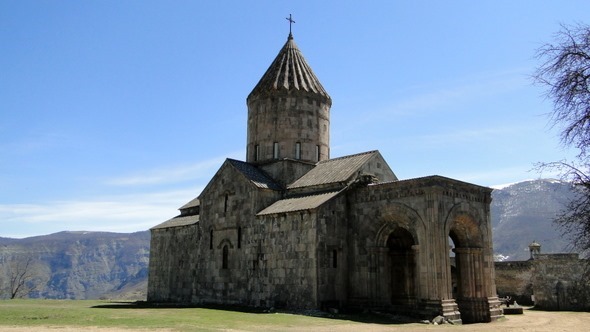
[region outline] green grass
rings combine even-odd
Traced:
[[[0,331],[2,326],[25,326],[36,327],[40,326],[59,327],[92,327],[143,329],[168,329],[182,331],[213,331],[230,329],[251,331],[264,330],[271,330],[278,331],[286,329],[300,328],[308,330],[317,327],[336,327],[343,324],[358,324],[348,320],[344,320],[283,313],[251,313],[227,310],[200,308],[158,308],[137,306],[129,303],[113,303],[105,301],[50,300],[5,300],[0,302]]]

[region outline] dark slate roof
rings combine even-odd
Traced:
[[[331,192],[314,195],[305,196],[296,198],[289,198],[280,200],[274,203],[268,207],[264,209],[257,214],[258,216],[290,212],[302,211],[316,208],[318,207],[330,199],[337,195],[340,191]]]
[[[447,177],[438,175],[429,175],[431,176],[426,176],[407,179],[396,181],[395,182],[402,186],[408,184],[415,185],[419,183],[420,186],[426,186],[444,183],[446,187],[452,184],[462,185],[466,185],[473,188],[479,188],[490,192],[494,189],[488,187],[479,185]]]
[[[230,164],[234,167],[256,186],[259,188],[277,190],[282,190],[283,188],[269,176],[265,173],[253,165],[245,162],[232,159],[227,159]]]
[[[190,225],[195,224],[199,221],[199,215],[191,215],[189,216],[178,216],[155,226],[151,228],[151,230],[158,229],[162,229],[175,227],[186,226]]]
[[[293,183],[288,186],[289,189],[336,183],[346,183],[356,174],[359,168],[363,165],[371,158],[379,152],[375,150],[368,152],[331,159],[319,162],[317,164],[314,168]]]
[[[271,93],[277,91],[290,91],[294,90],[310,92],[324,97],[331,102],[330,97],[321,84],[306,61],[290,34],[287,41],[277,56],[248,97],[261,94]]]
[[[198,206],[200,205],[200,201],[199,201],[198,197],[196,197],[181,207],[180,206],[180,210]]]

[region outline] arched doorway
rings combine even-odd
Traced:
[[[415,286],[416,266],[416,259],[413,247],[415,243],[413,236],[409,231],[400,227],[396,227],[390,234],[387,240],[387,246],[390,259],[391,273],[391,301],[393,305],[410,305],[415,303],[416,285]]]
[[[463,323],[489,322],[490,318],[486,292],[486,276],[484,276],[483,239],[477,222],[471,217],[467,215],[458,215],[453,221],[449,234],[450,239],[452,240],[454,257],[454,269],[451,267],[452,282],[457,284],[451,285],[452,293],[459,307]]]

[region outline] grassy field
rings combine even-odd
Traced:
[[[330,329],[339,325],[346,325],[350,327],[351,321],[282,313],[251,313],[216,309],[196,308],[152,308],[137,306],[130,303],[115,303],[103,301],[45,300],[6,300],[0,302],[0,330],[4,327],[85,327],[102,328],[114,330],[127,329],[186,331],[253,330],[287,330]]]
[[[316,331],[324,332],[333,331],[439,331],[443,330],[456,332],[539,331],[547,332],[568,331],[587,331],[590,324],[590,313],[566,312],[546,312],[526,309],[524,315],[510,315],[498,322],[466,325],[444,325],[438,326],[400,320],[399,318],[385,315],[326,315],[319,317],[282,313],[252,313],[228,310],[201,308],[159,308],[139,306],[131,303],[116,303],[103,301],[53,300],[0,300],[0,332],[29,332],[36,331],[47,332],[64,331],[68,332],[79,331],[107,332],[152,331],[164,332],[181,331]]]

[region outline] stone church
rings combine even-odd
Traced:
[[[258,307],[323,309],[330,308],[371,308],[432,318],[438,314],[456,322],[489,322],[502,315],[495,287],[490,215],[491,189],[439,176],[399,180],[379,152],[375,150],[331,159],[329,136],[331,99],[290,35],[272,63],[247,98],[248,119],[246,161],[227,159],[198,197],[181,207],[179,215],[152,228],[149,272],[148,301],[202,304],[223,304]]]

